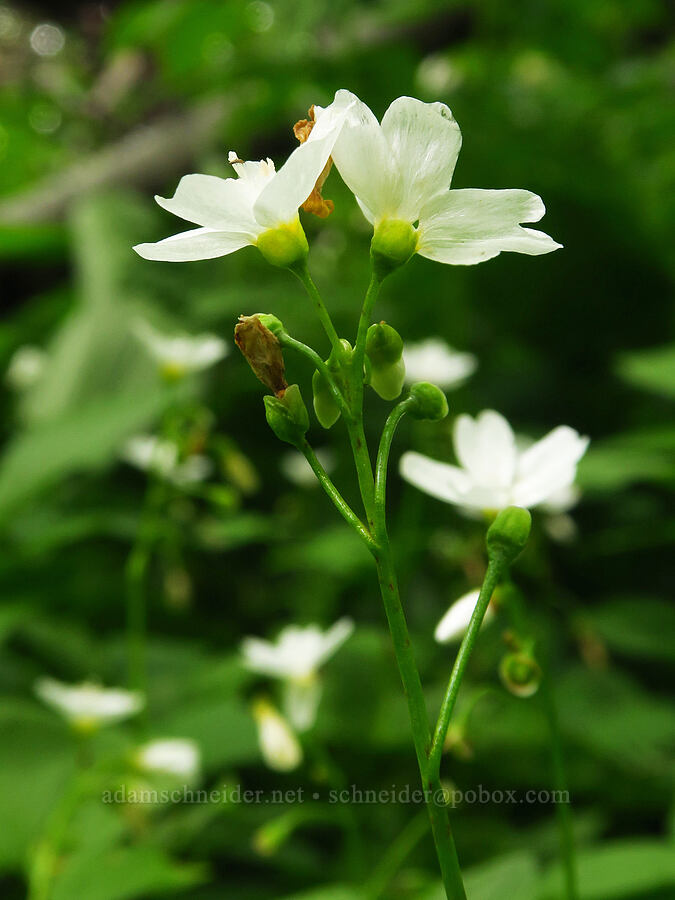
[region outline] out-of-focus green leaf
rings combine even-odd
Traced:
[[[343,885],[331,885],[285,896],[282,900],[365,900],[367,895],[357,888]]]
[[[675,896],[675,844],[658,841],[645,841],[625,840],[603,845],[579,854],[578,871],[581,900],[637,900],[651,896],[657,890],[659,899]],[[561,900],[565,897],[560,870],[556,865],[547,875],[541,889],[540,900]]]
[[[522,900],[538,900],[538,884],[540,878],[535,860],[530,854],[519,853],[492,860],[465,870],[464,879],[467,896],[473,900],[505,900],[511,898]],[[440,885],[424,896],[423,900],[443,900],[446,896],[444,889]]]
[[[675,398],[675,343],[665,346],[637,352],[631,352],[620,357],[617,366],[618,374],[631,384],[650,390],[668,397]]]
[[[638,659],[646,658],[668,662],[675,662],[675,605],[671,602],[654,598],[645,598],[638,597],[613,600],[589,611],[586,616],[602,638],[606,641],[612,651]]]
[[[166,896],[166,892],[189,888],[202,882],[205,876],[204,867],[194,864],[188,865],[174,863],[158,849],[150,846],[116,847],[103,851],[97,846],[91,849],[87,848],[75,853],[66,861],[55,882],[52,896],[53,900],[73,900],[76,896],[90,900],[130,900],[141,897]]]

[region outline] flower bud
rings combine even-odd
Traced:
[[[330,390],[328,383],[323,375],[316,369],[312,377],[313,405],[316,417],[323,428],[328,429],[340,418],[340,410]]]
[[[367,333],[365,351],[370,365],[368,373],[368,382],[380,397],[386,400],[394,400],[400,395],[405,377],[405,365],[402,358],[403,342],[397,331],[386,323],[382,322],[370,326]]]
[[[285,332],[284,326],[280,319],[272,314],[259,313],[254,316],[259,319],[260,323],[277,337]]]
[[[239,322],[235,328],[235,342],[248,362],[257,378],[277,396],[288,387],[285,379],[284,362],[280,343],[272,330],[264,324],[263,319],[276,318],[258,314],[251,316],[239,316]]]
[[[413,402],[409,405],[408,412],[414,418],[422,420],[440,421],[446,417],[449,411],[447,399],[443,391],[433,384],[426,382],[420,382],[413,385],[410,390],[410,397]]]
[[[277,396],[264,396],[264,400],[266,417],[268,424],[278,438],[283,441],[299,447],[309,427],[309,417],[298,386],[294,384],[289,386]]]
[[[263,232],[257,239],[257,247],[263,256],[270,264],[280,267],[291,267],[306,260],[309,249],[306,236],[298,217],[293,222],[276,227]]]
[[[531,516],[528,510],[514,505],[501,510],[488,530],[486,540],[488,555],[491,560],[497,560],[507,564],[512,563],[525,547],[529,536],[531,525]]]
[[[371,257],[375,271],[381,279],[397,268],[405,264],[415,252],[417,247],[417,234],[414,228],[407,222],[396,219],[385,219],[376,226],[371,243]]]
[[[503,657],[500,663],[499,670],[500,679],[506,688],[517,697],[526,698],[535,694],[541,684],[542,672],[538,662],[528,653],[510,653]]]

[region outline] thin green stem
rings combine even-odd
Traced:
[[[305,439],[299,448],[304,455],[324,490],[342,516],[354,529],[365,542],[369,550],[373,553],[378,549],[370,532],[343,498],[326,472],[308,442]]]
[[[277,336],[281,345],[292,349],[309,359],[315,367],[323,376],[328,384],[330,390],[346,422],[352,420],[352,412],[347,402],[335,380],[331,371],[325,362],[313,348],[293,338],[284,332]]]
[[[354,349],[353,358],[353,399],[354,409],[362,410],[363,388],[363,376],[366,339],[368,328],[371,323],[372,311],[380,290],[382,280],[373,270],[361,310]]]
[[[340,344],[340,340],[332,321],[331,317],[309,272],[306,260],[290,269],[296,275],[303,285],[309,297],[313,304],[321,323],[333,349],[337,350]]]
[[[377,900],[384,895],[388,886],[406,859],[425,835],[428,829],[427,818],[425,814],[421,813],[409,821],[381,858],[370,877],[365,888],[367,896],[373,900]]]
[[[431,778],[439,778],[442,753],[446,735],[464,674],[492,595],[504,568],[504,562],[496,557],[490,561],[468,629],[456,658],[443,701],[435,730],[429,758],[429,773]]]
[[[396,405],[389,415],[384,426],[379,445],[376,465],[375,488],[376,533],[386,533],[386,495],[388,464],[391,446],[398,424],[408,410],[413,401],[409,398]]]

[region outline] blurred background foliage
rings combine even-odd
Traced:
[[[543,515],[514,576],[527,597],[560,712],[574,806],[584,900],[673,897],[675,890],[671,767],[675,722],[667,695],[675,661],[672,554],[675,537],[675,354],[672,291],[675,274],[675,52],[672,3],[655,0],[529,0],[520,4],[466,0],[281,0],[217,3],[200,0],[138,0],[118,3],[0,3],[0,258],[3,267],[0,366],[9,373],[1,395],[0,718],[0,883],[4,898],[22,897],[27,860],[73,772],[73,746],[66,728],[32,696],[36,676],[124,683],[124,565],[139,525],[146,478],[119,461],[120,447],[132,433],[155,430],[176,395],[161,383],[129,328],[139,315],[168,330],[214,331],[228,338],[239,313],[275,312],[292,335],[327,351],[296,284],[249,249],[225,259],[181,265],[143,262],[129,248],[180,230],[152,201],[154,191],[170,196],[180,175],[190,171],[227,175],[226,152],[281,162],[294,146],[291,126],[312,103],[326,104],[343,85],[358,93],[379,115],[401,93],[449,103],[464,133],[455,187],[531,188],[547,202],[545,227],[566,249],[536,259],[507,254],[482,266],[451,269],[417,258],[385,285],[378,312],[410,341],[436,334],[479,357],[478,374],[450,397],[451,413],[494,407],[533,437],[566,422],[593,439],[579,473],[584,498],[573,514],[577,533],[562,544],[550,540]],[[317,734],[350,782],[369,789],[416,783],[409,728],[368,556],[317,490],[288,482],[279,466],[285,451],[266,430],[259,385],[234,351],[216,369],[182,386],[188,440],[204,447],[218,468],[203,492],[173,492],[166,502],[150,574],[149,734],[192,737],[203,750],[205,784],[264,788],[320,785],[327,772],[311,762],[287,776],[268,772],[261,763],[248,701],[259,684],[238,663],[238,644],[245,634],[273,635],[284,624],[354,617],[358,631],[328,666]],[[228,897],[339,900],[370,897],[395,838],[408,828],[411,850],[379,895],[394,898],[440,898],[433,849],[414,821],[421,811],[404,803],[355,807],[371,888],[344,866],[342,823],[334,808],[285,824],[283,809],[234,803],[122,809],[83,803],[71,823],[52,898]],[[478,584],[483,570],[482,527],[392,478],[390,508],[406,606],[430,703],[439,702],[451,657],[432,641],[433,627],[451,600]],[[448,756],[446,772],[458,788],[518,789],[552,786],[541,708],[506,694],[495,676],[502,646],[498,624],[481,636],[464,695],[488,685],[467,723],[468,753]],[[475,805],[460,807],[452,818],[471,899],[560,897],[552,805]],[[368,227],[335,174],[326,191],[337,207],[328,221],[307,221],[311,268],[342,334],[351,335],[368,272]],[[397,443],[449,460],[452,417],[440,426],[415,423],[402,427]],[[314,423],[310,438],[336,455],[335,479],[355,503],[356,490],[340,425],[325,433]],[[26,344],[44,352],[39,378],[12,379],[10,360]],[[134,744],[134,725],[108,729],[97,738],[97,753]],[[387,406],[370,394],[367,427],[374,441]],[[289,358],[288,372],[309,394],[309,369]]]

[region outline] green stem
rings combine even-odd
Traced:
[[[309,297],[313,304],[321,323],[333,349],[337,350],[340,345],[339,337],[336,331],[331,318],[317,288],[310,275],[306,260],[290,269],[296,275],[303,285]]]
[[[293,338],[286,333],[282,333],[277,337],[282,346],[289,347],[309,359],[315,367],[323,376],[328,384],[330,390],[346,422],[352,420],[352,415],[351,410],[347,402],[335,380],[331,371],[328,366],[315,350],[307,345]]]
[[[372,311],[380,290],[382,279],[372,270],[370,282],[364,300],[359,320],[353,356],[353,401],[355,410],[362,408],[363,388],[363,375],[366,339],[368,328],[371,322]]]
[[[396,429],[401,419],[406,413],[413,401],[410,397],[401,402],[392,410],[387,419],[381,436],[376,465],[375,487],[376,533],[386,533],[386,494],[388,463],[391,446]]]
[[[307,460],[324,490],[342,516],[354,529],[364,541],[371,552],[375,552],[377,548],[371,534],[341,495],[324,469],[308,442],[305,439],[299,448]]]
[[[504,568],[504,563],[499,558],[494,558],[490,561],[468,629],[458,652],[448,684],[435,730],[429,760],[430,777],[439,779],[442,753],[446,735],[464,674],[492,595]]]
[[[572,810],[569,802],[560,802],[555,804],[564,874],[566,896],[567,900],[579,900]],[[555,789],[561,793],[568,794],[562,743],[558,721],[557,711],[553,694],[547,679],[545,677],[540,690],[542,705],[548,722],[554,783]]]
[[[370,877],[366,885],[366,895],[373,900],[377,900],[381,897],[403,863],[427,832],[427,816],[421,813],[410,820],[383,855]]]

